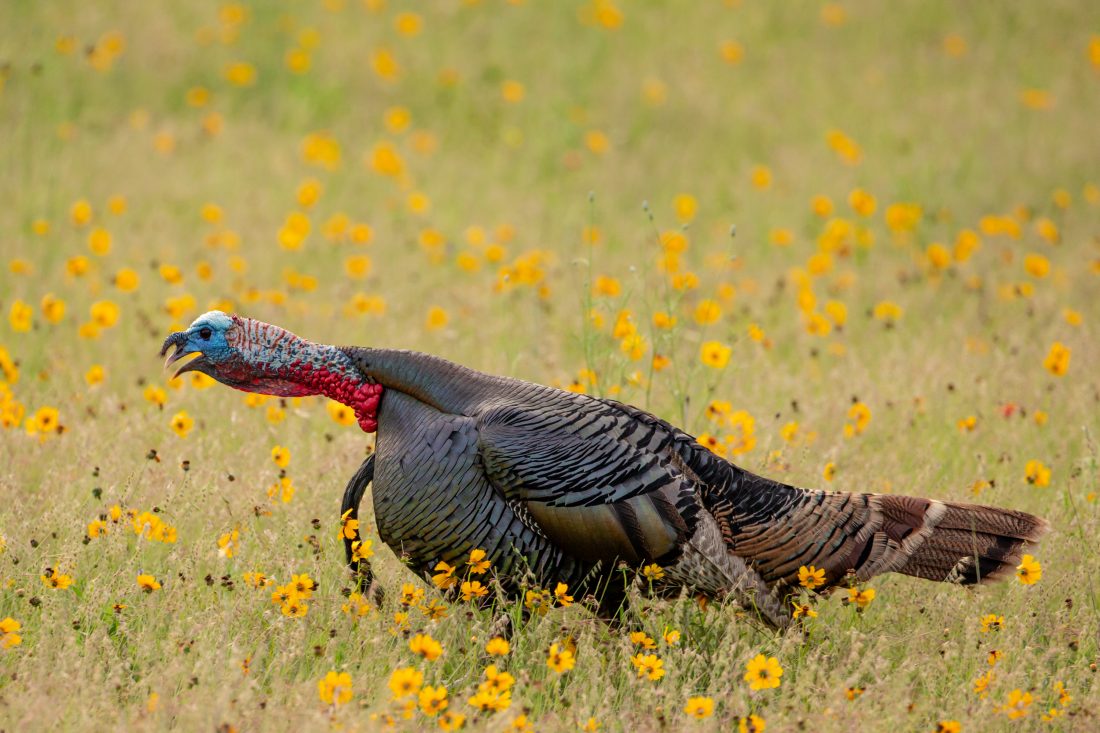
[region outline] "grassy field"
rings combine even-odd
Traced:
[[[0,3],[0,613],[1,730],[357,730],[430,728],[581,730],[868,730],[1096,730],[1100,725],[1097,570],[1100,314],[1100,13],[1095,3],[809,2],[389,2],[373,0],[139,3],[15,2]],[[601,624],[577,604],[519,622],[507,656],[488,656],[493,610],[447,601],[404,569],[375,536],[366,501],[362,528],[387,597],[379,610],[352,599],[338,534],[341,490],[374,441],[319,399],[259,400],[190,377],[170,385],[155,354],[165,336],[213,306],[277,323],[320,342],[417,348],[481,369],[626,400],[674,421],[748,469],[806,487],[908,493],[1017,508],[1047,517],[1055,529],[1034,552],[1043,577],[967,590],[893,575],[873,580],[874,600],[861,610],[843,592],[809,600],[818,616],[783,634],[762,629],[734,607],[637,599],[623,629]],[[317,583],[303,615],[291,618],[271,593],[303,572]],[[753,691],[742,676],[756,654],[775,658],[783,671],[779,687]],[[390,676],[413,667],[436,693],[393,698]],[[515,678],[507,694],[476,696],[492,663]],[[575,649],[575,667],[558,673],[547,662],[550,645]],[[420,633],[443,644],[439,659],[420,658],[408,645]],[[348,673],[351,692],[321,697],[327,673]],[[640,653],[657,655],[666,674],[639,675]]]

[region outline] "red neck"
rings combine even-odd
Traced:
[[[377,414],[383,390],[382,385],[366,381],[359,377],[353,378],[336,370],[331,370],[325,365],[316,367],[307,362],[299,362],[297,381],[314,394],[321,394],[354,410],[360,427],[366,432],[371,433],[377,430]],[[291,369],[298,365],[292,364]]]
[[[383,387],[365,377],[342,350],[332,346],[313,343],[273,325],[234,315],[235,327],[227,335],[227,345],[236,352],[234,357],[218,368],[226,375],[232,374],[234,385],[247,391],[286,396],[302,396],[320,394],[354,409],[360,427],[368,433],[377,430],[377,414]]]

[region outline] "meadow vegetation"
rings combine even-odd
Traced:
[[[1094,2],[745,2],[265,0],[238,3],[16,2],[0,3],[0,729],[9,730],[687,730],[1096,730],[1098,638],[1100,222],[1100,15]],[[375,536],[368,497],[357,530],[339,519],[342,488],[373,444],[347,410],[320,400],[246,397],[197,374],[169,382],[156,353],[165,335],[213,307],[277,323],[318,342],[417,348],[484,370],[628,401],[673,421],[740,466],[802,487],[905,493],[1013,507],[1049,518],[1054,530],[1007,582],[967,590],[893,575],[825,597],[801,592],[798,626],[778,634],[731,605],[648,599],[640,587],[621,626],[597,621],[566,588],[532,589],[520,603],[492,601],[492,572],[477,559],[422,583]],[[339,535],[356,530],[386,592],[381,608],[353,591]],[[511,641],[494,640],[493,616],[502,609],[516,621]]]

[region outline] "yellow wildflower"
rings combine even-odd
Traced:
[[[173,431],[181,438],[185,438],[192,428],[194,423],[193,419],[184,411],[180,411],[171,418],[170,424]]]
[[[432,306],[429,310],[425,320],[425,327],[429,330],[437,330],[445,326],[448,322],[449,316],[446,310],[438,306]]]
[[[1043,363],[1044,367],[1052,374],[1056,376],[1063,376],[1067,373],[1071,355],[1071,349],[1060,342],[1055,341],[1052,345],[1048,354]]]
[[[226,558],[232,558],[239,549],[240,545],[240,529],[234,528],[231,532],[223,534],[218,538],[217,543],[219,555]]]
[[[49,406],[45,406],[38,409],[33,416],[27,418],[26,425],[28,434],[34,435],[37,434],[42,442],[52,434],[61,432],[64,429],[60,426],[59,419],[59,413],[57,409]]]
[[[1005,621],[1004,616],[999,616],[995,614],[987,614],[980,619],[981,627],[980,631],[983,633],[987,633],[991,631],[1001,631],[1004,627]]]
[[[1025,464],[1025,480],[1030,484],[1039,487],[1045,487],[1049,485],[1051,476],[1051,470],[1040,461],[1032,459]]]
[[[525,96],[525,88],[523,84],[515,80],[505,80],[501,85],[501,95],[504,101],[513,104],[521,102]]]
[[[981,675],[974,680],[973,685],[974,691],[979,697],[983,699],[987,696],[989,684],[990,684],[994,677],[994,671],[991,669]]]
[[[490,562],[487,558],[486,552],[479,548],[471,551],[467,564],[470,573],[479,575],[487,572],[490,566]]]
[[[715,341],[708,341],[702,345],[700,353],[700,358],[703,364],[715,369],[723,369],[728,363],[732,353],[732,349],[721,342]]]
[[[859,215],[865,217],[871,216],[875,211],[877,204],[874,196],[862,188],[855,188],[849,195],[849,204],[853,211]]]
[[[1032,585],[1038,582],[1042,576],[1042,572],[1041,563],[1035,559],[1032,555],[1026,554],[1021,558],[1021,563],[1017,568],[1016,576],[1020,583],[1027,585]]]
[[[792,602],[792,618],[797,619],[803,616],[807,618],[816,618],[818,615],[816,611],[809,604],[801,604],[797,602]]]
[[[834,208],[833,202],[828,196],[822,195],[815,195],[811,200],[811,211],[817,216],[824,219],[832,215]]]
[[[341,517],[341,525],[338,534],[338,539],[354,540],[358,538],[359,520],[350,516],[353,509],[348,509]]]
[[[418,697],[420,710],[428,717],[434,717],[442,712],[448,707],[447,691],[446,687],[442,685],[435,687],[429,685],[422,688],[419,693]]]
[[[567,648],[560,647],[559,644],[554,644],[549,647],[547,662],[547,666],[551,668],[555,673],[561,674],[574,668],[575,662],[574,653]]]
[[[884,322],[888,327],[893,325],[903,316],[903,309],[897,304],[891,301],[881,301],[876,303],[872,310],[872,314],[875,319]]]
[[[1029,692],[1025,692],[1018,688],[1011,691],[1005,705],[998,707],[997,711],[1005,714],[1009,719],[1014,720],[1029,716],[1029,708],[1033,701],[1033,697]]]
[[[447,589],[455,586],[458,582],[454,575],[456,568],[441,560],[434,568],[435,573],[432,577],[432,581],[435,586],[441,589]]]
[[[443,653],[443,648],[441,644],[430,636],[425,634],[418,634],[409,639],[408,644],[409,648],[413,653],[418,655],[429,661],[433,661],[439,658]]]
[[[353,696],[351,675],[346,672],[338,673],[330,670],[325,677],[318,681],[318,688],[319,696],[322,702],[336,706],[349,702]]]
[[[717,302],[713,300],[707,299],[700,302],[696,307],[694,313],[694,319],[697,324],[702,325],[707,325],[712,324],[718,321],[722,314],[721,308]]]
[[[783,670],[778,661],[775,657],[767,657],[763,654],[759,654],[747,663],[744,678],[749,684],[753,691],[780,687]]]
[[[289,464],[291,457],[290,451],[286,448],[276,444],[271,451],[271,458],[279,468],[286,468]]]
[[[74,202],[70,210],[71,220],[75,226],[80,227],[89,223],[93,217],[93,210],[90,203],[86,199],[81,199]]]
[[[225,77],[232,85],[241,87],[252,86],[256,80],[256,69],[252,64],[242,61],[236,61],[225,67]]]
[[[292,499],[296,489],[290,477],[284,476],[267,488],[267,496],[273,500],[277,498],[284,504],[289,503]]]
[[[93,539],[108,533],[108,529],[107,522],[102,519],[96,519],[87,524],[86,533],[88,538]]]
[[[714,700],[710,697],[698,696],[688,698],[683,710],[686,714],[696,719],[704,719],[710,717],[714,711]]]
[[[855,587],[848,589],[849,595],[845,602],[856,606],[859,613],[865,610],[873,601],[876,595],[876,591],[872,588],[868,588],[861,590]]]
[[[245,572],[242,577],[245,583],[251,587],[257,589],[265,587],[273,583],[272,579],[267,577],[264,573],[257,571],[250,572]]]
[[[750,173],[750,181],[753,187],[760,190],[765,190],[771,187],[772,183],[772,172],[767,166],[758,165],[753,168]]]
[[[113,326],[117,323],[120,313],[120,309],[118,305],[111,301],[104,300],[93,303],[90,308],[91,320],[98,326],[102,328],[109,328]]]
[[[105,370],[100,364],[93,364],[87,371],[84,376],[85,381],[88,386],[95,386],[103,382],[105,378]]]
[[[64,574],[52,568],[47,568],[44,574],[40,575],[43,584],[50,588],[62,590],[69,588],[73,584],[73,579],[70,575]]]
[[[351,562],[360,562],[368,559],[374,555],[373,550],[373,542],[370,540],[354,540],[351,545],[352,553]]]
[[[643,654],[639,653],[631,656],[631,661],[639,677],[645,677],[652,681],[656,681],[662,678],[666,672],[663,667],[664,663],[656,654]]]
[[[21,300],[17,299],[12,302],[9,314],[9,322],[13,331],[17,333],[25,333],[30,331],[33,323],[33,309],[31,305]]]
[[[154,576],[147,574],[139,574],[137,577],[137,584],[141,590],[147,593],[151,593],[161,588],[161,584],[156,580]]]
[[[813,590],[825,584],[825,570],[817,568],[812,565],[810,566],[800,566],[798,572],[799,584],[809,590]]]
[[[356,417],[354,412],[351,408],[331,400],[327,404],[327,410],[331,418],[339,424],[343,426],[350,426],[356,424]]]
[[[602,275],[596,277],[592,287],[593,294],[598,296],[617,297],[620,295],[622,290],[620,281],[613,277]]]
[[[66,305],[65,301],[57,297],[52,293],[48,293],[42,297],[40,305],[43,316],[48,323],[57,324],[63,319],[66,309]]]
[[[753,713],[748,716],[739,718],[738,727],[738,733],[763,733],[766,728],[766,721]]]
[[[10,649],[21,644],[23,638],[17,633],[21,628],[21,623],[10,616],[0,620],[0,648],[6,649]]]
[[[313,591],[317,586],[314,580],[306,573],[292,575],[289,585],[293,588],[295,594],[299,597],[307,599],[311,597]]]
[[[665,574],[663,569],[657,563],[653,563],[644,566],[642,569],[642,573],[645,578],[651,581],[661,580]]]
[[[690,222],[696,216],[697,206],[697,201],[694,196],[686,193],[680,193],[673,198],[673,206],[674,212],[678,220],[684,223]]]
[[[462,581],[460,588],[460,592],[461,596],[464,601],[470,601],[476,598],[485,597],[488,593],[488,588],[484,586],[478,581]]]
[[[850,437],[861,434],[865,431],[871,419],[871,412],[869,408],[866,404],[856,401],[849,409],[847,414],[849,422],[845,423],[844,428],[844,433],[846,437]]]
[[[464,727],[466,719],[466,715],[450,711],[446,711],[439,716],[438,724],[441,730],[449,732],[452,731],[457,731]]]

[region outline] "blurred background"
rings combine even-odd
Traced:
[[[986,500],[1042,514],[1087,538],[1095,528],[1096,324],[1100,314],[1100,6],[1093,2],[757,2],[258,0],[249,3],[9,1],[0,4],[0,429],[0,486],[34,500],[0,508],[0,527],[16,560],[0,614],[13,613],[40,659],[19,668],[22,679],[72,692],[61,713],[79,721],[78,698],[100,712],[113,706],[98,688],[44,673],[83,653],[116,670],[116,650],[83,651],[73,620],[97,629],[141,565],[164,578],[232,573],[214,540],[239,527],[243,566],[288,574],[308,565],[332,593],[314,616],[339,618],[340,550],[327,535],[340,484],[372,443],[340,409],[311,400],[249,399],[195,376],[168,382],[155,355],[164,336],[212,307],[271,321],[317,341],[422,349],[476,368],[633,402],[675,422],[738,463],[796,484]],[[180,544],[136,556],[82,544],[84,526],[114,505],[158,510],[179,529]],[[925,616],[911,580],[888,579],[867,617],[896,628],[952,625],[956,614],[977,614],[982,603],[958,593]],[[1003,691],[1082,666],[1096,641],[1035,661],[1022,650],[1064,646],[1025,630],[1000,642],[1011,654]],[[292,707],[332,662],[287,649],[270,655],[266,683]],[[1005,609],[1053,617],[1071,637],[1095,622],[1096,599],[1063,609],[1059,592],[1019,599],[1002,588]],[[1068,593],[1088,583],[1069,534],[1047,546],[1047,577]],[[28,607],[44,566],[73,568],[83,599]],[[123,710],[140,709],[149,691],[184,685],[191,667],[168,665],[155,685],[122,680]],[[159,612],[142,610],[148,659],[170,653],[178,629]],[[847,702],[807,664],[785,677],[804,700]],[[266,600],[252,608],[205,600],[212,623],[269,623]],[[284,503],[269,456],[274,443],[291,450],[298,498]],[[916,697],[929,721],[941,703],[971,704],[968,678]],[[196,661],[248,655],[212,630],[195,646]],[[899,707],[883,693],[857,717],[831,719],[842,731]],[[312,535],[315,517],[325,517],[322,561],[288,538]],[[182,619],[198,613],[184,583],[164,589]],[[707,657],[717,687],[739,684],[740,658],[727,671]],[[387,584],[409,579],[389,554],[378,562]],[[909,641],[874,651],[895,662],[919,645]],[[883,686],[906,690],[906,676],[881,667]],[[919,670],[953,664],[928,648]],[[217,724],[201,708],[179,712],[197,725]],[[212,685],[207,695],[245,695],[231,686]],[[984,660],[950,668],[978,674]],[[635,720],[651,720],[644,694]],[[860,684],[857,659],[843,673]],[[839,605],[821,623],[842,623]]]

